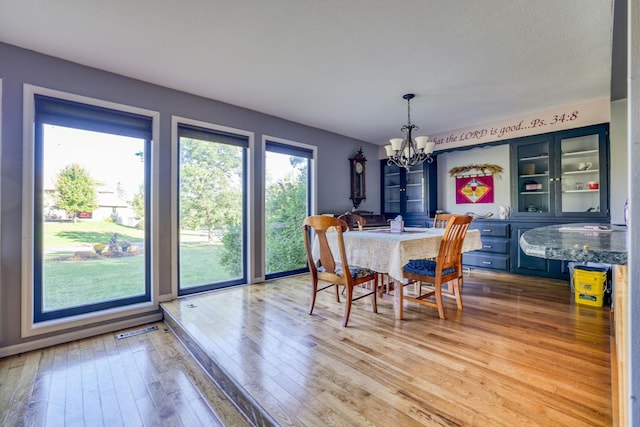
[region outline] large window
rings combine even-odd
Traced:
[[[37,323],[122,306],[151,301],[149,238],[149,180],[152,121],[150,117],[42,95],[35,95],[34,157],[33,242],[33,321]]]
[[[299,273],[307,270],[307,264],[301,228],[304,218],[311,213],[311,164],[314,153],[309,149],[270,140],[267,140],[265,146],[265,274],[266,279]]]
[[[246,263],[246,215],[246,173],[248,137],[186,124],[178,124],[178,291],[180,295],[239,284],[247,282]]]

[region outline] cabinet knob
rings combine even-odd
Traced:
[[[482,229],[482,232],[492,232],[492,229]]]
[[[491,265],[493,263],[490,261],[483,261],[483,264],[487,265]]]
[[[492,245],[483,245],[483,248],[492,248]]]

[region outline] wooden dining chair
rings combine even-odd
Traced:
[[[328,216],[310,216],[303,221],[303,234],[308,264],[311,275],[312,291],[309,314],[312,314],[315,304],[317,293],[335,286],[336,301],[340,303],[339,287],[344,286],[347,298],[342,326],[347,327],[353,302],[370,295],[373,312],[377,314],[377,301],[376,297],[377,273],[371,269],[349,266],[344,246],[343,234],[348,228],[346,223],[340,219]],[[335,227],[338,246],[340,263],[336,262],[327,239],[327,229]],[[312,251],[311,229],[315,232],[315,237],[318,241],[318,245],[320,253],[319,265],[314,262]],[[373,282],[372,289],[358,287],[368,282]],[[319,281],[331,283],[321,288],[317,287]],[[356,287],[363,290],[354,299],[354,291]]]
[[[441,213],[441,214],[435,214],[433,228],[446,228],[449,220],[458,214],[453,214]],[[464,271],[462,267],[462,253],[460,256],[460,278],[459,284],[461,290],[463,286]],[[449,282],[448,287],[448,292],[453,292],[452,284],[453,283]]]
[[[363,227],[366,223],[366,219],[359,215],[351,213],[346,213],[337,217],[346,223],[349,230],[353,231],[359,229],[358,224]]]
[[[400,304],[406,300],[437,308],[440,319],[445,319],[443,296],[455,299],[459,310],[463,308],[461,296],[460,282],[461,272],[461,257],[463,242],[473,217],[462,215],[456,215],[449,219],[440,246],[438,254],[435,260],[426,259],[412,260],[403,267],[403,278],[418,282],[417,290],[413,296],[403,294]],[[443,291],[443,285],[450,282],[454,283],[451,290]],[[435,303],[427,298],[435,297]],[[424,294],[422,288],[427,289]]]

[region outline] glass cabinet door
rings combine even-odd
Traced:
[[[406,193],[405,195],[406,199],[406,214],[417,213],[424,213],[425,209],[424,202],[425,186],[423,164],[420,165],[413,166],[408,170],[406,172],[406,188],[405,186]]]
[[[517,162],[517,213],[530,213],[541,214],[550,213],[551,205],[550,171],[549,156],[550,145],[548,140],[524,144],[519,144],[515,146]]]
[[[514,142],[511,146],[512,190],[513,213],[527,217],[536,214],[541,215],[581,219],[585,218],[605,218],[609,215],[608,200],[608,160],[607,137],[608,129],[606,125],[595,125],[587,127],[562,131],[553,134],[530,137],[523,141]]]
[[[391,214],[399,214],[401,211],[401,181],[400,170],[398,166],[384,164],[384,212]]]
[[[601,206],[601,190],[600,173],[601,167],[600,163],[599,138],[598,133],[589,135],[560,139],[561,195],[560,200],[562,213],[577,213],[600,212]]]

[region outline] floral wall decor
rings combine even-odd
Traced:
[[[472,165],[456,167],[452,168],[449,172],[451,176],[456,178],[456,204],[494,203],[494,192],[493,175],[497,174],[503,171],[502,167],[498,165],[484,164],[479,165]]]

